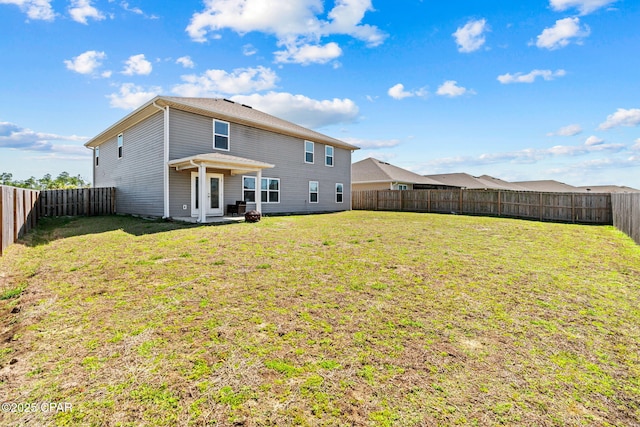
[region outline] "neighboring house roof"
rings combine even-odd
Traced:
[[[447,185],[470,189],[485,189],[489,188],[496,189],[507,189],[501,186],[498,186],[488,181],[484,181],[465,173],[451,173],[447,174],[424,175],[426,177],[441,183],[441,185]]]
[[[633,188],[625,186],[605,185],[598,186],[582,186],[578,188],[580,188],[593,193],[640,193],[640,190]]]
[[[266,130],[307,140],[352,150],[360,149],[355,146],[312,130],[252,108],[249,106],[224,99],[216,98],[192,98],[157,96],[122,119],[86,143],[86,147],[95,147],[114,137],[124,130],[158,112],[160,108],[168,106],[172,109],[185,111]]]
[[[525,188],[530,191],[549,192],[573,192],[575,193],[586,192],[586,190],[581,188],[572,186],[564,183],[553,180],[540,180],[538,181],[526,181],[516,182],[514,183]]]
[[[385,182],[394,182],[414,184],[422,184],[438,186],[446,185],[423,176],[390,164],[386,162],[373,158],[368,158],[352,164],[352,184],[376,183]]]
[[[482,175],[476,178],[482,182],[487,182],[493,186],[489,188],[498,189],[506,189],[516,191],[529,191],[528,189],[515,183],[510,182],[497,178],[487,175]]]

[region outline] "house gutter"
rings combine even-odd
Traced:
[[[170,218],[170,206],[169,175],[169,146],[170,141],[169,130],[169,106],[162,107],[156,104],[155,99],[152,104],[152,105],[160,110],[164,113],[164,153],[163,183],[164,201],[163,218]]]

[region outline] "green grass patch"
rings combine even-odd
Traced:
[[[614,228],[530,222],[509,219],[384,212],[347,212],[337,214],[263,218],[261,222],[210,227],[122,217],[104,217],[45,220],[20,243],[9,247],[0,260],[0,363],[3,372],[0,391],[6,401],[71,402],[74,412],[54,414],[2,414],[2,425],[103,425],[107,426],[292,425],[444,426],[455,425],[640,426],[640,248]]]

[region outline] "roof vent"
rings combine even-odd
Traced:
[[[223,97],[223,101],[229,102],[230,103],[235,104],[235,102],[231,100],[224,98]]]
[[[247,108],[252,109],[252,107],[248,105],[244,104],[241,104],[242,106]]]

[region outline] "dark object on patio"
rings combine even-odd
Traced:
[[[251,210],[251,211],[245,213],[245,221],[248,222],[252,223],[259,222],[261,218],[261,213],[255,210]]]
[[[236,203],[227,205],[227,215],[238,215],[245,214],[246,210],[246,202],[242,201],[236,201]]]

